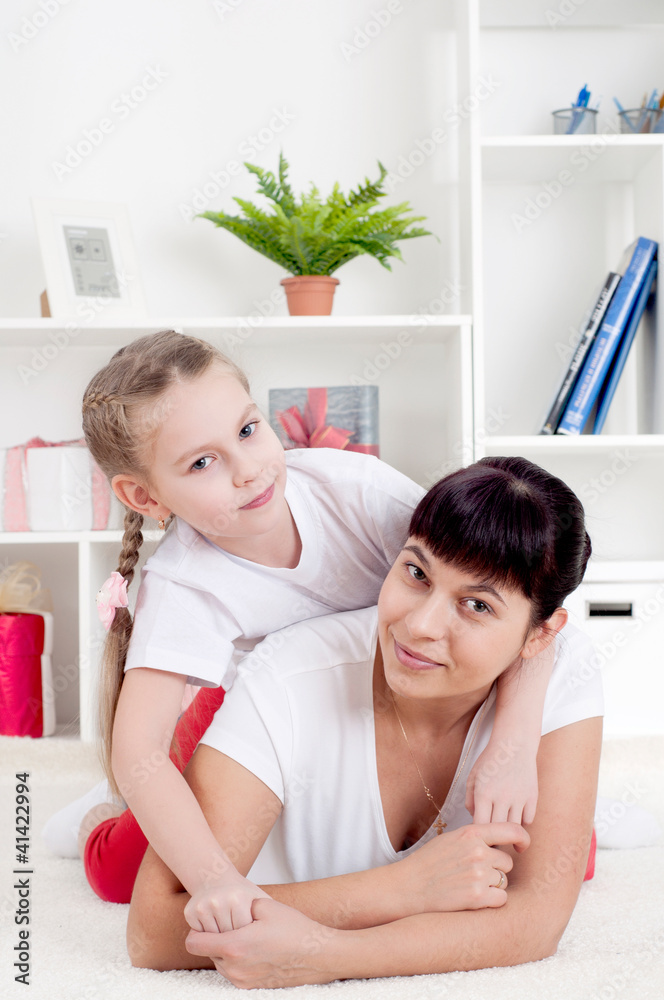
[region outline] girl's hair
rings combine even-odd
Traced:
[[[561,480],[523,457],[489,457],[449,475],[434,485],[419,503],[412,516],[409,533],[422,540],[436,557],[462,570],[477,573],[482,580],[517,590],[531,601],[531,629],[543,625],[564,600],[582,581],[592,544],[585,529],[583,506],[571,489]]]
[[[92,378],[83,395],[83,430],[87,446],[96,462],[110,480],[117,474],[130,474],[148,483],[151,446],[169,409],[166,393],[172,385],[197,379],[214,365],[238,380],[245,390],[249,390],[247,378],[233,362],[208,342],[171,331],[164,331],[139,338],[116,352],[106,366]],[[117,608],[104,647],[100,685],[99,716],[102,761],[111,785],[117,791],[111,768],[111,735],[132,628],[132,617],[127,608]],[[142,541],[143,515],[127,508],[124,520],[124,533],[117,571],[131,584]]]

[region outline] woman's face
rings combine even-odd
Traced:
[[[459,696],[484,697],[495,679],[520,656],[528,657],[540,650],[539,631],[529,629],[531,603],[524,595],[481,579],[472,571],[461,570],[435,557],[419,538],[410,537],[385,580],[378,601],[379,633],[386,681],[393,692],[403,697],[430,700]]]

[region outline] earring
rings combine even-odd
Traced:
[[[165,530],[165,521],[163,518],[159,518],[158,521],[158,527],[161,531]]]

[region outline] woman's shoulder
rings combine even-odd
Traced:
[[[296,676],[329,670],[341,666],[368,662],[373,660],[377,630],[377,611],[375,607],[370,607],[307,619],[270,634],[255,647],[238,665],[238,675],[260,674],[265,671],[271,672],[283,681]]]
[[[545,701],[542,733],[546,733],[583,719],[603,715],[603,693],[600,660],[589,636],[573,623],[568,622],[556,637],[555,659]]]
[[[293,476],[296,480],[313,484],[358,484],[362,487],[376,488],[400,493],[405,490],[413,495],[415,503],[425,491],[402,473],[387,463],[372,455],[331,448],[312,448],[286,450],[286,461],[289,477]]]

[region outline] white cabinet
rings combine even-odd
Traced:
[[[458,280],[461,315],[167,319],[110,328],[79,328],[69,333],[57,320],[0,320],[0,397],[6,419],[0,427],[0,448],[38,435],[57,441],[80,435],[79,401],[86,381],[118,346],[145,332],[172,327],[210,339],[237,358],[249,375],[258,404],[265,409],[269,387],[330,385],[361,381],[379,385],[381,457],[424,484],[481,455],[523,454],[567,480],[585,502],[594,549],[593,566],[640,560],[656,569],[664,559],[664,522],[660,514],[664,480],[664,361],[661,313],[650,314],[626,369],[603,435],[571,438],[537,435],[578,325],[598,286],[635,236],[664,237],[664,135],[618,135],[613,95],[629,106],[659,83],[664,27],[664,9],[655,0],[486,0],[459,0],[455,3],[422,15],[422,50],[437,53],[441,71],[428,76],[440,89],[431,99],[443,115],[435,139],[420,135],[401,165],[413,171],[440,143],[439,192],[451,215],[445,239],[453,248],[451,274],[436,276],[436,289]],[[62,536],[0,537],[3,559],[23,556],[41,564],[56,601],[55,669],[64,679],[57,703],[61,723],[76,715],[80,699],[82,737],[92,738],[92,704],[100,635],[94,614],[94,593],[116,561],[120,534],[107,532]],[[596,137],[552,136],[550,112],[571,102],[584,82],[602,102]],[[657,689],[655,657],[649,657],[638,678],[645,698]]]

